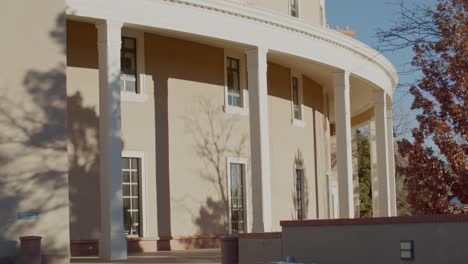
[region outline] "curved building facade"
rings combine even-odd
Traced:
[[[99,255],[106,259],[123,259],[128,252],[217,247],[217,238],[224,234],[243,232],[272,232],[280,230],[279,220],[356,218],[356,189],[353,159],[353,132],[356,127],[368,124],[373,162],[373,207],[375,216],[395,216],[396,209],[391,108],[393,95],[398,79],[394,66],[379,53],[353,38],[326,26],[325,0],[100,0],[66,0],[65,13],[56,20],[62,23],[66,49],[55,51],[66,59],[66,67],[62,68],[66,87],[66,131],[65,135],[68,160],[65,173],[68,212],[61,217],[69,217],[69,235],[38,232],[47,240],[67,241],[62,248],[46,242],[46,249],[65,254],[70,246],[72,255]],[[49,5],[63,5],[59,0]]]

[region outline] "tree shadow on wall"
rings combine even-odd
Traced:
[[[76,94],[67,97],[68,111],[68,135],[69,179],[70,219],[70,230],[71,238],[81,238],[83,237],[87,239],[99,236],[99,211],[100,213],[99,193],[99,118],[94,107],[85,107],[83,104],[83,95],[79,92],[74,93]],[[87,229],[81,233],[77,233],[80,229],[75,227],[78,223]]]
[[[60,65],[46,72],[29,70],[25,75],[21,88],[4,85],[0,90],[0,144],[0,199],[8,204],[10,209],[2,212],[7,222],[0,225],[0,233],[8,238],[17,238],[22,235],[33,235],[26,233],[32,230],[52,237],[58,232],[68,231],[68,222],[60,219],[45,224],[45,219],[50,220],[50,215],[67,216],[68,212],[67,146],[66,142],[67,136],[66,128],[67,117],[65,95],[65,65]],[[48,248],[58,249],[64,252],[68,247],[68,242],[44,240],[43,244]],[[19,212],[38,212],[39,218],[32,220],[16,220]]]
[[[66,20],[65,14],[61,13],[56,17],[56,24],[49,32],[49,36],[58,46],[63,54],[63,63],[57,58],[57,65],[47,70],[28,69],[24,71],[23,82],[13,86],[8,80],[0,84],[0,144],[0,205],[2,209],[0,220],[0,239],[9,243],[25,235],[43,235],[42,244],[44,251],[65,254],[69,249],[69,214],[71,222],[81,221],[72,204],[69,212],[69,193],[72,198],[79,191],[69,187],[75,186],[69,180],[68,174],[72,172],[79,176],[96,175],[98,170],[97,155],[97,143],[87,139],[97,137],[98,119],[94,109],[83,107],[81,94],[77,93],[67,99],[66,94],[65,57],[66,45],[65,36],[66,28],[65,24]],[[100,185],[89,180],[86,184],[90,187],[81,193],[81,199]],[[20,213],[26,212],[38,213],[37,219],[18,219]],[[82,119],[72,120],[67,117],[71,112]],[[16,245],[14,247],[6,255],[16,255]],[[69,132],[72,136],[69,142]],[[87,206],[97,203],[94,201]]]
[[[188,115],[186,121],[187,131],[193,136],[195,152],[206,166],[199,171],[199,177],[213,186],[217,193],[217,195],[207,197],[205,203],[201,205],[198,211],[198,215],[194,217],[193,222],[198,228],[197,233],[202,236],[217,236],[229,233],[228,220],[229,211],[228,204],[227,175],[227,157],[238,157],[245,156],[248,138],[246,133],[235,136],[234,133],[238,133],[238,127],[240,119],[231,115],[227,115],[213,102],[205,98],[199,98],[198,101]],[[210,248],[218,246],[218,241],[214,239],[201,239],[199,240],[187,239],[184,242],[187,248],[193,247],[198,248]],[[192,115],[191,113],[201,113],[201,115]]]
[[[65,65],[57,58],[58,64],[54,67],[46,71],[31,69],[25,70],[22,83],[14,84],[16,76],[20,71],[10,73],[12,79],[6,78],[5,82],[0,84],[0,141],[0,206],[2,210],[0,220],[0,240],[13,241],[24,235],[42,234],[45,238],[42,242],[44,248],[61,253],[68,252],[68,221],[63,221],[63,217],[68,216],[68,181],[67,176],[68,164],[66,152],[67,126],[65,70]],[[55,26],[49,31],[48,35],[61,50],[64,56],[65,46],[65,14],[61,13],[57,16]],[[19,213],[38,213],[37,219],[19,219]],[[47,239],[57,236],[57,232],[63,234],[63,240]],[[16,255],[14,246],[8,255]]]
[[[302,151],[298,150],[297,154],[295,155],[294,164],[294,168],[293,191],[291,192],[291,196],[294,210],[291,214],[291,219],[296,220],[302,220],[298,218],[299,200],[297,191],[299,186],[297,186],[298,183],[296,179],[297,175],[296,174],[296,168],[300,168],[303,169],[302,180],[302,186],[300,186],[302,193],[302,209],[303,219],[308,219],[309,197],[309,191],[307,174],[304,167],[304,160],[302,156]]]

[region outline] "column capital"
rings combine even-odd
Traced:
[[[334,78],[339,78],[343,77],[347,79],[349,79],[351,72],[347,70],[340,70],[333,73],[333,75]]]
[[[384,104],[385,106],[386,102],[386,93],[384,91],[380,90],[376,91],[374,91],[374,104]]]
[[[114,20],[103,20],[105,21],[100,21],[95,24],[96,28],[97,28],[98,40],[98,45],[110,45],[114,44],[116,45],[121,45],[121,31],[123,26],[123,22],[122,21]]]
[[[265,47],[261,46],[258,46],[251,48],[245,51],[246,54],[249,55],[254,55],[258,53],[259,54],[267,54],[269,49]]]
[[[267,68],[267,59],[268,49],[264,47],[254,47],[254,48],[244,51],[247,56],[247,68],[261,66],[265,69],[266,72]]]
[[[341,89],[339,88],[349,89],[350,87],[350,72],[348,71],[341,71],[333,73],[333,81],[334,89]]]

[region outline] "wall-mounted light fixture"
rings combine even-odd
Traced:
[[[402,240],[404,241],[400,241],[400,258],[403,260],[414,260],[414,244],[413,240]]]

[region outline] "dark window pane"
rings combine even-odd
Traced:
[[[126,210],[130,209],[130,200],[128,198],[124,198],[123,201],[123,205],[124,211],[128,211]]]
[[[134,226],[138,227],[139,225],[139,212],[132,212],[132,220],[133,226]]]
[[[131,235],[132,224],[131,213],[127,211],[124,211],[124,224],[125,234],[127,235]]]
[[[132,171],[131,176],[131,178],[132,182],[137,183],[139,182],[139,171]]]
[[[300,220],[304,219],[303,199],[303,170],[301,169],[296,169],[296,173],[295,177],[296,183],[296,205],[297,215],[297,219]]]
[[[297,78],[296,77],[292,77],[292,90],[294,117],[296,119],[302,119],[301,112],[299,96],[299,82]]]
[[[139,168],[139,159],[135,158],[132,158],[131,161],[131,168],[134,170],[138,170]]]
[[[124,169],[128,169],[129,167],[129,159],[127,158],[122,158],[122,168]]]
[[[123,182],[129,182],[130,180],[130,172],[128,171],[123,171]]]
[[[131,199],[132,201],[132,208],[134,209],[138,209],[139,207],[139,199],[137,198],[133,198]]]
[[[244,202],[244,189],[243,180],[244,174],[243,164],[230,163],[230,174],[231,188],[230,192],[231,198],[231,230],[233,233],[242,232],[244,229],[244,221],[245,217],[243,200]]]
[[[125,74],[131,75],[135,75],[136,73],[136,54],[135,54],[131,52],[124,52],[122,56],[122,72]]]
[[[123,184],[123,196],[129,196],[130,194],[130,185],[125,184],[124,186]]]
[[[239,60],[231,58],[227,58],[227,77],[228,99],[228,104],[234,106],[241,106],[241,102],[240,97],[241,99],[240,86],[240,77],[239,64]]]
[[[132,38],[123,38],[123,42],[122,44],[124,49],[135,50],[136,46],[136,40]]]
[[[139,186],[135,184],[133,185],[132,186],[132,196],[139,196]]]
[[[136,38],[128,38],[124,37],[123,39],[122,37],[121,58],[122,88],[123,91],[132,92],[137,93],[137,63],[136,42]]]

